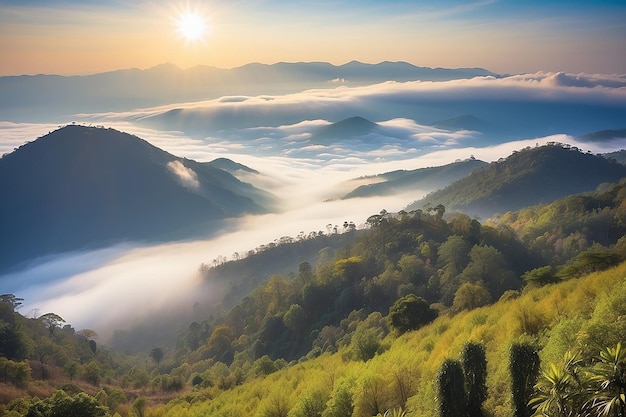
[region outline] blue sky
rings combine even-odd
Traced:
[[[146,68],[169,61],[184,68],[196,65],[209,65],[226,68],[253,62],[272,63],[282,61],[326,61],[339,64],[354,60],[367,62],[406,61],[419,65],[437,67],[483,67],[496,72],[509,73],[544,71],[626,73],[626,1],[528,1],[494,0],[460,1],[455,0],[427,1],[322,0],[318,1],[254,0],[214,1],[104,1],[0,0],[0,75],[32,74],[37,73],[84,74],[131,67]],[[185,11],[194,11],[207,22],[207,30],[203,37],[192,42],[179,36],[176,25],[178,16]]]

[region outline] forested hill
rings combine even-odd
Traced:
[[[599,184],[617,182],[626,175],[626,166],[600,156],[582,152],[577,148],[557,143],[552,143],[547,145],[524,149],[514,153],[507,158],[491,163],[488,167],[478,170],[443,189],[432,193],[408,206],[407,210],[421,209],[426,205],[443,205],[449,210],[458,210],[468,214],[488,218],[496,214],[518,209],[531,205],[549,202],[568,195],[595,190]]]
[[[250,213],[261,213],[271,209],[273,198],[270,194],[240,181],[228,172],[208,164],[176,157],[135,136],[111,129],[71,125],[55,131],[21,147],[0,159],[0,246],[2,254],[0,269],[43,255],[81,249],[87,246],[100,246],[123,240],[153,240],[187,237],[197,230],[210,230],[212,222],[225,218]]]
[[[253,269],[265,258],[270,263],[294,254],[289,245],[326,246],[314,264],[303,260],[294,271],[274,274],[243,297],[235,286],[229,305],[198,317],[179,333],[177,343],[150,343],[144,333],[119,332],[114,343],[125,333],[129,344],[112,351],[95,342],[96,332],[87,328],[76,331],[54,312],[30,319],[16,312],[22,300],[11,294],[0,295],[0,416],[33,415],[34,410],[45,410],[44,417],[63,407],[92,407],[80,416],[163,416],[168,415],[205,416],[238,415],[246,416],[303,415],[302,409],[309,406],[328,417],[370,417],[394,408],[421,417],[437,415],[437,399],[445,398],[437,378],[447,359],[462,357],[468,342],[482,345],[488,362],[485,393],[479,404],[489,416],[510,417],[515,407],[526,406],[534,393],[528,391],[523,398],[516,397],[510,372],[514,348],[523,347],[529,358],[539,358],[548,372],[552,361],[559,367],[566,350],[577,350],[584,360],[572,364],[587,368],[603,354],[616,351],[626,332],[626,293],[623,279],[626,267],[626,181],[592,192],[509,213],[486,224],[459,213],[446,214],[443,206],[427,211],[390,213],[383,211],[368,218],[369,228],[361,231],[348,226],[342,236],[303,235],[295,242],[279,242],[275,248],[255,251],[250,264],[240,261],[203,268],[207,279]],[[331,249],[330,240],[345,240],[346,246]],[[584,391],[585,401],[603,390]],[[626,367],[623,353],[615,362]],[[538,379],[546,390],[550,389],[545,379]],[[532,378],[537,378],[540,369],[536,366]]]
[[[446,186],[454,181],[466,176],[473,171],[484,166],[488,163],[472,158],[466,160],[456,162],[442,166],[423,168],[412,170],[406,170],[394,171],[378,175],[370,178],[372,183],[360,186],[343,197],[345,199],[359,197],[367,197],[387,195],[409,191],[432,191]]]

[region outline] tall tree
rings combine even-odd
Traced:
[[[47,313],[39,317],[39,319],[49,331],[51,337],[52,337],[55,329],[61,326],[61,324],[67,322],[63,318],[58,315],[54,313]]]
[[[465,389],[464,375],[461,363],[459,360],[448,359],[442,364],[437,378],[439,411],[441,417],[467,417],[467,405]]]
[[[464,345],[462,353],[462,362],[465,380],[465,386],[467,394],[467,405],[468,417],[483,417],[482,405],[487,397],[486,377],[487,375],[487,364],[485,352],[483,345],[471,342],[469,342]]]
[[[3,294],[1,295],[0,296],[0,302],[5,303],[11,306],[14,311],[20,308],[22,304],[23,298],[16,297],[14,294]]]
[[[529,417],[533,414],[531,408],[528,404],[533,392],[539,373],[540,362],[537,350],[533,345],[526,343],[514,343],[510,349],[510,360],[509,364],[511,376],[511,383],[512,399],[514,411],[514,417]]]
[[[164,355],[163,351],[162,349],[158,347],[155,347],[151,349],[150,353],[150,357],[159,365],[159,364],[162,359]]]

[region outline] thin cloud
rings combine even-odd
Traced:
[[[167,163],[167,167],[171,172],[177,176],[181,184],[185,187],[192,189],[198,189],[200,186],[196,172],[190,168],[186,167],[179,161],[172,161]]]

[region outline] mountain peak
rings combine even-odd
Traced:
[[[96,247],[127,240],[156,241],[187,238],[202,230],[209,233],[215,221],[244,214],[266,212],[265,205],[272,199],[269,194],[240,181],[229,173],[221,169],[172,155],[135,136],[109,128],[68,125],[24,145],[0,159],[0,228],[3,232],[0,236],[0,245],[3,253],[0,270],[39,256]]]
[[[626,175],[626,167],[603,157],[581,152],[578,148],[568,145],[554,142],[546,145],[514,151],[510,156],[474,172],[443,189],[432,193],[420,200],[411,204],[406,210],[419,208],[428,203],[435,205],[442,204],[450,210],[459,210],[471,215],[477,215],[487,218],[499,213],[516,210],[526,206],[549,202],[566,196],[595,190],[599,184],[617,182]]]
[[[351,139],[367,135],[378,131],[380,127],[379,125],[360,116],[353,116],[335,123],[322,127],[315,132],[311,137],[312,143],[328,144],[335,140],[340,140]]]

